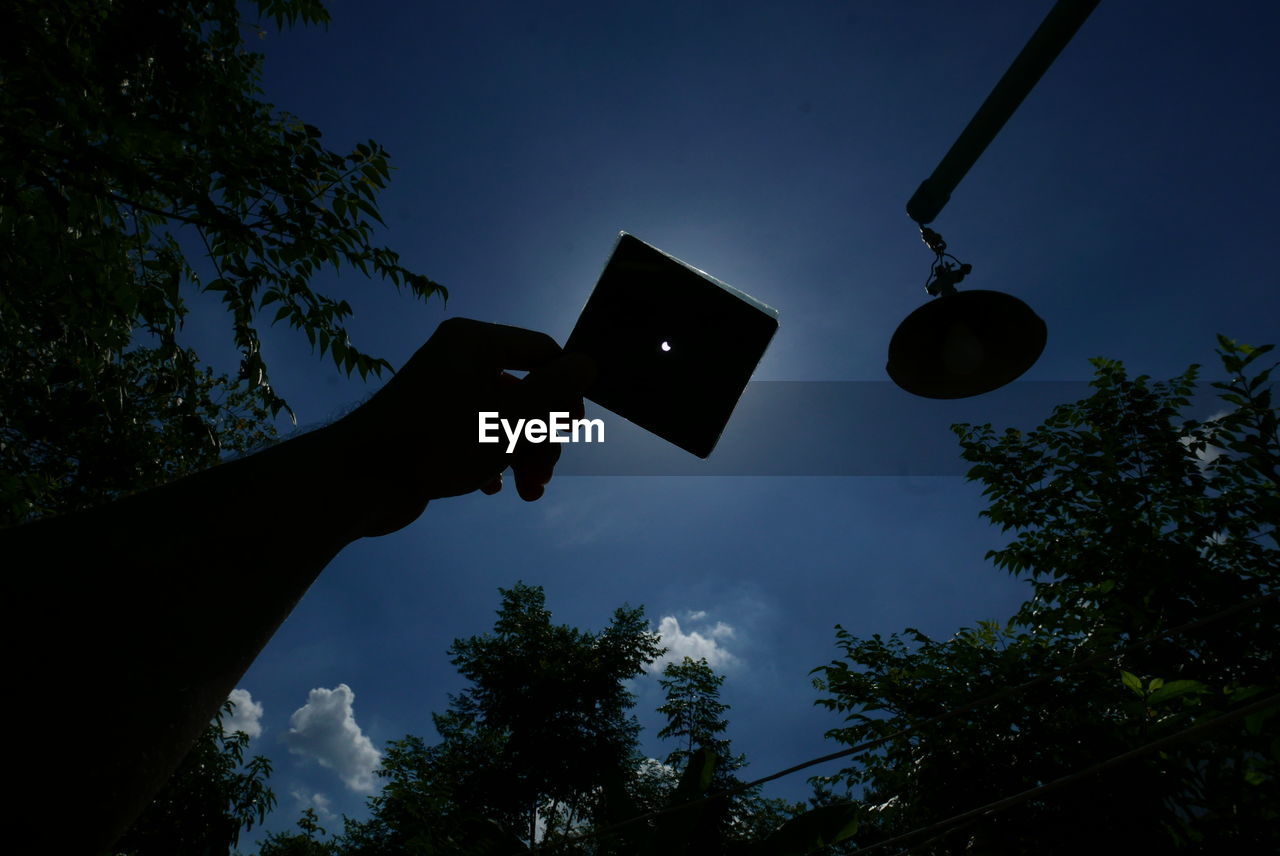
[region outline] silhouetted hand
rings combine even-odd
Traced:
[[[31,751],[17,762],[24,769],[75,770],[80,787],[96,796],[78,807],[75,829],[63,830],[67,852],[102,853],[142,811],[180,762],[254,659],[330,561],[355,539],[392,532],[415,520],[433,498],[500,489],[502,471],[511,466],[520,496],[531,501],[541,496],[561,451],[554,443],[485,444],[478,443],[480,411],[496,412],[509,422],[563,412],[582,417],[582,394],[594,371],[588,359],[567,357],[550,337],[527,330],[459,319],[446,321],[382,390],[351,414],[331,425],[246,456],[94,508],[0,530],[0,557],[19,572],[5,575],[4,602],[23,605],[9,627],[16,641],[39,657],[21,657],[14,681],[32,703]],[[128,698],[130,703],[97,710],[94,730],[78,720],[85,698]],[[45,830],[50,822],[38,816],[31,829]],[[522,380],[502,369],[530,371]]]
[[[519,441],[513,453],[507,454],[507,438],[495,444],[478,443],[478,418],[481,411],[496,412],[513,424],[518,419],[547,419],[551,412],[569,412],[574,419],[583,417],[582,393],[594,373],[588,358],[564,355],[553,339],[543,333],[466,319],[443,321],[434,334],[371,400],[329,428],[337,465],[345,470],[358,495],[353,498],[364,517],[361,533],[369,537],[396,531],[416,519],[431,499],[461,495],[478,489],[491,494],[501,489],[503,471],[510,465],[520,497],[530,502],[541,497],[560,454],[560,443]],[[530,371],[523,380],[507,373],[504,369]]]

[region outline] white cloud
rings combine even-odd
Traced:
[[[316,812],[317,819],[323,822],[331,821],[337,818],[332,809],[332,800],[324,794],[319,792],[308,794],[304,791],[299,789],[293,789],[291,794],[297,802],[299,811],[312,807]]]
[[[1201,469],[1221,455],[1224,449],[1212,445],[1206,445],[1204,448],[1197,451],[1196,456]],[[1179,440],[1183,445],[1189,448],[1194,440],[1192,436],[1182,436]]]
[[[345,683],[333,689],[317,688],[310,691],[307,703],[292,714],[290,721],[291,728],[284,738],[292,753],[315,759],[323,766],[334,770],[350,789],[367,793],[374,790],[374,771],[380,762],[381,755],[356,722],[353,711],[354,692]]]
[[[261,735],[262,731],[261,719],[264,709],[262,704],[254,701],[247,690],[236,688],[229,695],[229,699],[235,705],[231,716],[222,720],[223,733],[229,735],[242,730],[251,738],[255,738]]]
[[[637,781],[653,786],[664,788],[674,787],[679,781],[682,771],[655,758],[645,757],[639,764],[635,774]]]
[[[1219,447],[1207,444],[1204,449],[1200,450],[1196,453],[1200,468],[1203,469],[1210,463],[1223,454],[1225,450]],[[1205,419],[1202,424],[1206,424],[1220,420],[1234,411],[1228,410],[1221,410]],[[1189,447],[1193,441],[1193,437],[1189,435],[1180,437],[1180,442],[1185,446]]]
[[[657,759],[646,756],[640,763],[637,773],[640,778],[650,778],[669,781],[674,781],[679,779],[681,771]]]
[[[735,664],[739,660],[724,647],[723,640],[732,639],[735,635],[734,628],[723,622],[717,622],[709,628],[683,630],[677,617],[669,614],[660,620],[657,631],[660,637],[660,644],[668,649],[666,653],[649,665],[649,670],[660,674],[668,662],[679,662],[686,656],[696,660],[705,658],[709,666],[716,668]],[[688,614],[687,621],[692,622],[706,618],[706,611],[697,611]]]

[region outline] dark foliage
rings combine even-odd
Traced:
[[[1118,362],[1095,359],[1094,393],[1084,401],[1058,407],[1041,427],[1029,433],[957,425],[964,453],[991,504],[983,516],[1018,536],[988,558],[1029,584],[1033,594],[1008,624],[981,622],[941,642],[910,629],[901,635],[861,639],[840,628],[836,639],[844,657],[818,670],[824,706],[846,713],[849,724],[829,735],[849,745],[887,735],[887,742],[855,754],[852,767],[819,783],[825,790],[844,785],[861,798],[861,829],[853,840],[863,847],[1044,784],[1234,710],[1276,691],[1278,633],[1274,599],[1193,632],[1160,639],[1162,632],[1274,592],[1280,564],[1280,441],[1268,370],[1254,365],[1267,351],[1220,338],[1220,356],[1229,380],[1218,383],[1223,413],[1203,423],[1181,417],[1195,386],[1197,367],[1166,383],[1129,377]],[[1077,853],[1090,848],[1172,849],[1194,853],[1270,852],[1280,847],[1280,789],[1276,774],[1280,752],[1271,707],[1236,722],[1155,751],[1034,800],[910,841],[922,853]],[[1075,670],[1018,695],[938,722],[931,718],[976,699],[1070,666]]]

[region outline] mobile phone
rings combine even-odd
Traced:
[[[585,394],[588,399],[703,459],[713,451],[744,389],[778,327],[778,311],[623,231],[565,346],[565,352],[587,354],[600,372]]]

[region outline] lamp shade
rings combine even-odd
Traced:
[[[890,342],[887,372],[896,384],[907,391],[923,397],[941,399],[969,397],[992,391],[1016,379],[1032,366],[1042,353],[1047,339],[1047,325],[1026,303],[1008,294],[987,290],[970,290],[941,295],[915,310],[899,325]]]

